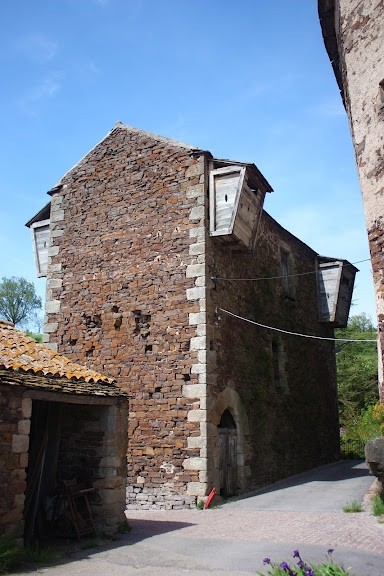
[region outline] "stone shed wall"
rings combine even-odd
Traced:
[[[24,531],[24,520],[23,516],[26,486],[26,469],[28,465],[29,436],[31,407],[31,400],[23,398],[23,392],[12,386],[0,384],[0,482],[2,487],[0,495],[0,534],[4,533],[13,537],[22,538]]]
[[[94,369],[111,375],[130,396],[127,507],[180,507],[193,505],[197,496],[206,491],[205,410],[206,359],[205,354],[205,225],[204,159],[188,147],[123,126],[117,126],[82,162],[63,179],[62,184],[52,195],[51,222],[51,243],[47,277],[46,340],[60,352]]]
[[[208,407],[208,448],[215,456],[209,470],[209,481],[217,486],[219,479],[218,444],[218,425],[224,409],[230,409],[238,430],[238,477],[239,489],[249,489],[336,459],[339,453],[339,440],[334,349],[333,342],[313,340],[279,334],[229,316],[222,309],[263,324],[295,332],[333,338],[333,328],[319,323],[316,278],[315,273],[291,278],[288,295],[281,279],[258,281],[224,280],[223,278],[262,278],[281,275],[280,259],[282,251],[289,254],[290,273],[297,274],[315,271],[316,253],[277,224],[267,213],[263,213],[256,244],[253,251],[231,247],[216,238],[210,238],[207,252],[208,276],[216,278],[209,286],[207,301],[209,331],[207,335],[208,349],[207,378],[211,386]],[[276,369],[281,372],[276,383]]]
[[[362,192],[375,286],[379,333],[379,375],[381,398],[384,402],[383,379],[384,345],[384,289],[383,280],[384,268],[382,255],[384,240],[384,0],[337,0],[335,25],[340,59],[341,74],[347,111],[349,118]]]

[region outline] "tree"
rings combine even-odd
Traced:
[[[339,401],[342,421],[344,414],[349,414],[352,407],[358,412],[377,402],[378,396],[377,351],[376,342],[366,342],[362,343],[356,342],[350,343],[346,342],[336,347],[336,357]],[[375,340],[376,332],[371,320],[367,314],[364,313],[350,317],[347,328],[336,330],[336,338],[348,338],[360,340]]]
[[[348,329],[352,331],[369,332],[375,332],[375,327],[372,322],[372,320],[370,316],[363,312],[363,313],[356,315],[350,317],[348,321]]]
[[[19,278],[15,277],[7,278],[3,277],[0,283],[0,316],[16,325],[24,323],[25,324],[34,312],[42,307],[42,302],[40,297],[36,294],[34,284],[28,281],[24,278]]]
[[[354,342],[336,343],[336,357],[340,419],[343,432],[341,443],[342,453],[358,458],[364,458],[364,443],[371,438],[380,435],[380,427],[373,417],[374,406],[378,400],[378,388],[376,331],[369,316],[364,313],[350,317],[347,328],[336,330],[336,337],[363,340],[373,340],[373,342]]]

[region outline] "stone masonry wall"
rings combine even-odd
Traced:
[[[75,168],[66,175],[52,194],[51,223],[51,243],[47,276],[46,341],[67,356],[116,378],[120,386],[130,393],[127,507],[180,507],[193,505],[197,496],[206,492],[206,439],[205,268],[205,225],[206,199],[204,185],[205,158],[189,147],[118,124]]]
[[[379,381],[382,402],[384,401],[383,378],[384,346],[384,292],[383,287],[384,267],[382,253],[384,234],[384,48],[384,0],[340,0],[335,4],[340,13],[337,30],[343,84],[346,106],[349,118],[362,192],[375,286],[379,336]]]
[[[207,299],[208,321],[208,378],[210,385],[208,412],[208,450],[217,455],[218,426],[223,410],[230,408],[238,429],[238,472],[239,490],[249,489],[336,459],[339,453],[339,439],[334,348],[333,342],[306,339],[277,333],[229,316],[219,309],[223,309],[256,322],[290,331],[333,338],[333,327],[318,322],[318,305],[315,273],[290,278],[291,295],[287,296],[281,279],[259,281],[225,280],[224,278],[262,278],[281,275],[280,258],[282,250],[290,254],[290,274],[300,274],[315,271],[316,253],[276,223],[267,213],[263,213],[254,251],[232,247],[216,238],[210,238],[207,252],[208,276],[217,278],[210,283]],[[209,469],[209,483],[218,487],[219,477],[219,463],[216,456]],[[275,382],[276,351],[273,347],[273,341],[278,346],[280,357],[280,383]]]
[[[26,469],[28,465],[29,434],[30,426],[31,408],[32,404],[30,398],[23,398],[23,392],[13,387],[0,384],[0,469],[0,480],[2,488],[0,499],[0,534],[4,533],[10,536],[21,539],[24,531],[24,519],[23,515],[26,486]]]

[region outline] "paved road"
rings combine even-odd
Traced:
[[[353,462],[341,462],[320,468],[274,485],[247,497],[207,511],[189,510],[167,511],[129,511],[132,532],[102,549],[77,553],[66,563],[38,571],[47,576],[62,576],[70,571],[71,576],[181,576],[248,576],[265,569],[262,564],[263,557],[268,556],[277,561],[290,558],[294,549],[299,548],[304,558],[316,563],[324,560],[327,549],[334,548],[334,560],[348,568],[358,576],[384,576],[384,524],[380,524],[369,512],[346,514],[341,509],[349,501],[362,499],[372,483],[364,464]]]

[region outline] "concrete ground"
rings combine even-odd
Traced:
[[[372,485],[373,480],[363,463],[347,461],[322,467],[275,484],[246,497],[209,510],[129,511],[128,518],[133,530],[116,541],[101,548],[78,552],[57,566],[38,570],[45,576],[62,576],[70,572],[72,576],[181,576],[254,576],[259,570],[268,573],[261,560],[267,556],[278,562],[282,560],[291,561],[293,550],[298,548],[304,559],[312,563],[323,562],[329,548],[334,548],[333,559],[358,576],[384,576],[384,526],[367,511],[346,514],[342,509],[345,504],[354,500],[362,501]]]

